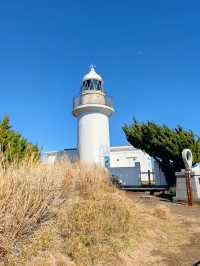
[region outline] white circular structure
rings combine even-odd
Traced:
[[[103,90],[103,80],[101,76],[96,73],[95,69],[92,65],[89,73],[85,75],[82,82],[80,96],[74,98],[73,103],[73,114],[78,120],[78,146],[79,156],[80,160],[99,164],[102,166],[109,166],[110,141],[109,132],[109,118],[114,111],[111,98],[106,95]]]
[[[190,149],[184,149],[182,152],[182,158],[186,169],[191,169],[192,167],[193,157],[192,153]]]

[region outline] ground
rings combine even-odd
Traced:
[[[184,245],[179,247],[178,251],[175,253],[168,252],[164,252],[157,247],[152,246],[148,246],[148,244],[144,243],[144,247],[137,251],[134,256],[138,261],[139,265],[155,265],[178,266],[185,266],[200,265],[200,205],[196,204],[192,207],[188,207],[186,203],[177,203],[171,202],[162,198],[143,193],[137,192],[126,192],[129,198],[142,203],[146,208],[150,208],[162,205],[163,206],[167,206],[170,210],[171,213],[179,219],[184,226],[187,233],[191,231],[191,237],[190,244]]]

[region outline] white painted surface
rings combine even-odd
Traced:
[[[185,172],[184,170],[181,172],[176,173],[176,178],[177,176],[176,183],[176,195],[175,200],[180,200],[187,201],[187,192],[186,183]],[[196,170],[192,170],[192,192],[193,200],[199,202],[200,200],[200,171]]]
[[[113,167],[133,167],[135,166],[135,162],[139,161],[139,158],[137,150],[130,146],[121,146],[117,147],[111,147],[110,154],[110,166]]]
[[[130,180],[132,180],[134,186],[137,183],[138,186],[139,184],[140,186],[141,182],[147,182],[148,180],[148,176],[147,172],[149,171],[151,172],[153,171],[152,167],[151,158],[149,155],[142,151],[138,149],[136,149],[132,146],[118,146],[116,147],[111,147],[110,156],[110,164],[111,168],[119,168],[120,173],[121,172],[123,171],[121,168],[126,168],[131,167],[129,168],[135,169],[135,166],[138,162],[140,165],[140,180],[138,184],[136,181],[135,182],[136,178],[138,181],[138,177],[136,177],[136,174],[134,174],[135,178],[135,180],[133,180],[131,174],[130,175]],[[153,176],[152,173],[150,176],[150,180],[153,181]],[[131,170],[133,175],[135,170]],[[131,172],[128,169],[124,171]]]
[[[65,160],[69,161],[74,162],[78,160],[79,160],[78,153],[77,149],[65,149],[67,150],[59,151],[52,151],[44,154],[46,155],[42,158],[44,158],[44,162],[49,163],[49,164],[53,163],[57,161]]]
[[[92,65],[90,68],[90,71],[83,77],[83,81],[88,80],[96,80],[103,81],[101,76],[100,75],[96,73],[95,69]]]
[[[50,164],[54,163],[57,159],[57,153],[51,153],[53,154],[49,153],[46,161],[44,161]]]
[[[94,112],[89,112],[81,115],[78,119],[78,147],[80,159],[81,160],[89,162],[100,163],[100,165],[104,166],[104,156],[109,156],[110,151],[109,130],[109,120],[108,116],[103,113],[98,112],[92,113]]]

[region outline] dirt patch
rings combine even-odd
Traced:
[[[182,266],[195,265],[199,260],[200,262],[200,244],[199,240],[200,238],[200,234],[199,234],[192,238],[190,244],[184,245],[180,247],[181,251],[181,252],[176,253],[168,252],[163,252],[160,250],[153,250],[151,254],[154,257],[161,257],[162,265],[171,266]]]
[[[146,208],[154,208],[157,206],[161,206],[168,207],[170,211],[176,219],[178,219],[181,225],[184,226],[186,234],[191,234],[190,242],[183,245],[177,246],[177,250],[169,249],[165,250],[158,246],[150,247],[146,244],[143,248],[143,252],[141,254],[141,248],[135,253],[140,255],[138,256],[136,255],[139,265],[147,265],[184,266],[200,265],[200,264],[197,264],[200,259],[200,205],[195,205],[192,207],[188,207],[186,203],[175,203],[164,200],[158,197],[153,196],[143,193],[127,192],[127,196],[131,199],[138,202],[142,203]]]

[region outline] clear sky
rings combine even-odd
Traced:
[[[81,78],[88,70],[90,64],[95,64],[99,73],[103,76],[107,93],[113,97],[116,112],[110,120],[111,145],[125,144],[126,140],[120,127],[126,122],[130,123],[134,117],[141,121],[150,120],[173,127],[180,124],[200,135],[200,0],[194,0],[136,0],[103,0],[99,1],[89,0],[36,0],[32,1],[22,0],[0,0],[0,119],[5,114],[9,114],[13,128],[19,131],[32,142],[37,144],[45,150],[53,150],[76,147],[76,119],[71,116],[72,97],[78,95]]]

